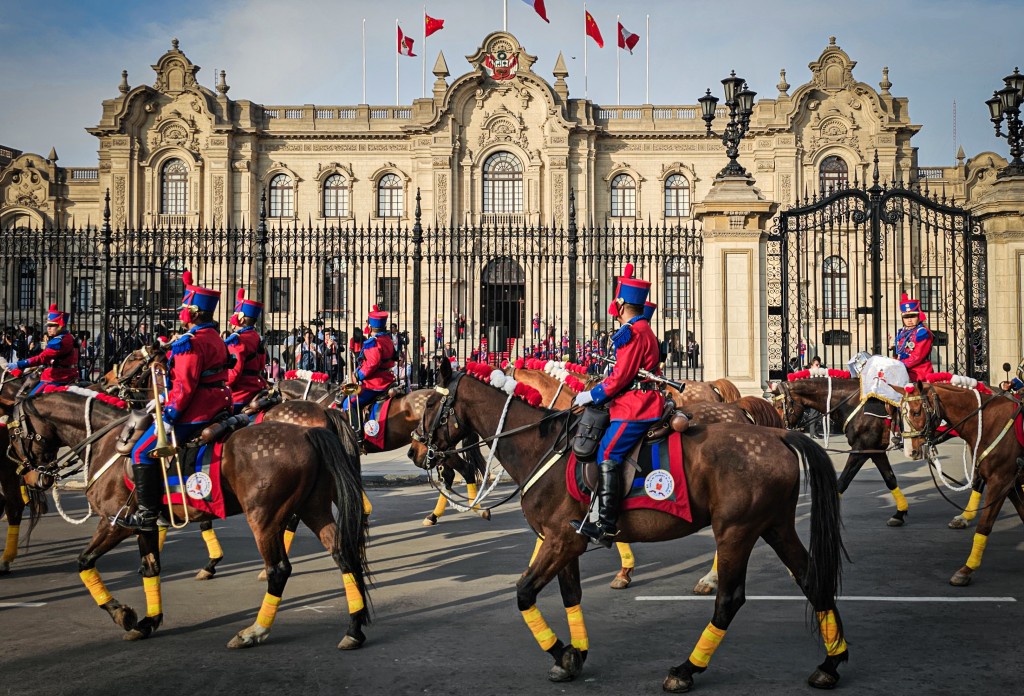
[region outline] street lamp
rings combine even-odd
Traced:
[[[739,144],[748,130],[756,93],[748,88],[744,79],[736,76],[735,71],[731,71],[730,76],[722,80],[725,96],[725,103],[729,110],[729,120],[721,137],[730,161],[717,176],[747,176],[747,172],[738,162]],[[705,95],[698,100],[701,106],[702,118],[706,122],[707,135],[717,135],[712,130],[712,123],[715,119],[718,100],[708,89]]]
[[[993,97],[986,101],[997,137],[1005,137],[1009,143],[1011,159],[1010,163],[997,173],[997,177],[1024,175],[1024,160],[1020,159],[1024,151],[1024,128],[1020,119],[1022,101],[1024,101],[1024,77],[1016,67],[1012,74],[1004,78],[1005,87],[993,93]],[[1000,129],[1005,117],[1007,128],[1005,135]]]

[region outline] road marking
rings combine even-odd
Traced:
[[[989,597],[985,596],[971,597],[912,596],[908,597],[863,596],[839,596],[836,601],[879,602],[922,603],[1014,603],[1018,600],[1013,597]],[[680,595],[673,596],[637,596],[635,601],[713,601],[717,598],[713,595]],[[762,596],[746,596],[745,600],[764,601],[807,601],[807,597],[799,596],[779,596],[766,595]]]
[[[320,605],[307,605],[295,609],[295,611],[312,611],[319,614],[324,613],[323,610],[328,609],[332,609],[331,605],[322,606]]]
[[[0,602],[0,609],[17,608],[35,608],[45,606],[47,602],[32,602],[18,603]]]

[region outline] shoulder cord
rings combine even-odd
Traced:
[[[307,380],[307,381],[301,400],[306,400],[312,385],[312,380]]]
[[[91,418],[92,416],[92,405],[95,399],[91,397],[86,400],[85,411],[86,448],[85,455],[82,466],[85,472],[85,478],[88,483],[89,477],[89,464],[91,460],[93,438]],[[80,525],[86,522],[92,515],[91,503],[86,498],[87,506],[87,510],[84,516],[80,519],[71,518],[64,510],[60,500],[59,486],[55,483],[51,489],[56,509],[62,518],[67,522],[74,525]]]

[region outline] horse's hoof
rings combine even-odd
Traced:
[[[610,584],[611,589],[625,589],[629,587],[631,583],[632,568],[621,568],[619,572]]]
[[[162,622],[162,614],[152,617],[146,616],[138,623],[136,627],[124,634],[123,640],[128,641],[133,641],[142,640],[151,637],[157,630]]]
[[[266,569],[262,570],[258,576],[257,580],[260,582],[266,582],[267,580],[267,574]]]
[[[480,517],[484,520],[489,521],[491,520],[491,514],[490,510],[484,510],[479,512]]]
[[[0,565],[0,576],[8,575],[11,573],[10,564],[7,562],[2,562]]]
[[[965,529],[969,527],[969,521],[958,515],[951,520],[948,524],[948,529]]]
[[[665,679],[663,683],[663,691],[671,693],[685,693],[689,691],[693,688],[694,682],[692,676],[686,674],[676,673],[673,669]]]
[[[254,647],[264,642],[269,635],[269,631],[258,633],[252,632],[251,627],[240,632],[230,640],[226,646],[230,649],[237,649]]]
[[[835,688],[839,680],[838,675],[833,675],[824,671],[819,668],[808,678],[807,683],[814,688],[823,689],[831,689]]]
[[[207,580],[215,578],[215,570],[211,570],[204,568],[198,571],[194,579],[197,580]]]
[[[961,568],[951,577],[949,582],[951,586],[964,587],[970,584],[972,577],[972,570],[965,568]]]
[[[900,513],[897,514],[888,519],[886,523],[888,527],[902,527],[905,523],[905,512],[902,517]]]
[[[710,595],[715,593],[718,588],[718,579],[717,572],[712,571],[698,581],[693,589],[693,593],[697,595]]]
[[[355,650],[361,648],[365,641],[346,634],[345,636],[337,646],[338,650]]]
[[[422,526],[427,527],[436,525],[438,520],[437,516],[432,513],[425,517],[422,522]]]
[[[130,631],[136,628],[138,620],[135,610],[127,606],[117,606],[108,610],[114,623],[126,631]]]

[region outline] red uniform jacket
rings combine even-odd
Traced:
[[[265,372],[267,357],[260,337],[253,327],[243,327],[232,334],[224,341],[229,353],[235,357],[235,364],[228,369],[227,387],[231,390],[233,404],[247,405],[261,391],[267,387]]]
[[[231,391],[226,387],[228,351],[214,324],[199,324],[171,344],[170,373],[172,382],[164,412],[173,424],[191,424],[211,421],[219,412],[231,410]]]
[[[392,337],[389,333],[381,332],[365,340],[357,361],[356,377],[365,389],[376,391],[385,391],[391,386],[395,379],[392,369],[395,363],[395,349]]]
[[[608,403],[610,415],[613,420],[644,420],[661,418],[665,399],[658,390],[646,391],[632,388],[640,368],[653,372],[657,372],[660,356],[658,341],[647,320],[638,316],[627,325],[620,328],[612,337],[617,349],[615,365],[610,375],[590,391],[596,405]]]
[[[48,340],[43,351],[37,355],[27,359],[26,366],[46,365],[41,374],[41,380],[58,384],[68,384],[76,382],[79,376],[77,366],[79,357],[74,338],[69,332],[65,331]]]
[[[906,366],[910,379],[915,381],[924,379],[933,372],[933,367],[929,357],[933,342],[933,335],[922,323],[913,328],[900,328],[894,341],[896,356]]]

